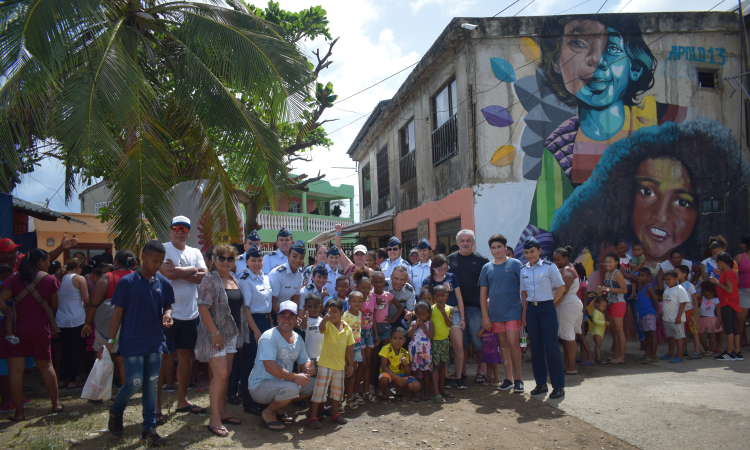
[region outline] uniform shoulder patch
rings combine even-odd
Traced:
[[[277,266],[274,270],[278,272],[285,272],[286,270],[286,265],[279,265],[281,266]]]
[[[249,272],[245,272],[240,278],[242,280],[244,280],[248,278],[250,274]]]
[[[313,290],[315,288],[314,284],[308,284],[310,285],[306,286],[306,289],[311,290]]]
[[[411,284],[407,283],[406,283],[404,287],[405,289],[409,291],[414,292],[414,288]]]

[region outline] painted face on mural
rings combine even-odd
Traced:
[[[632,220],[633,231],[643,245],[647,259],[654,260],[664,259],[672,249],[680,245],[688,239],[696,222],[697,212],[691,179],[686,168],[679,161],[669,158],[648,159],[640,163],[636,175],[636,189]]]
[[[566,24],[559,61],[554,64],[554,69],[562,76],[566,89],[584,103],[594,107],[605,107],[622,100],[630,81],[639,79],[643,69],[632,64],[625,50],[624,41],[617,31],[606,27],[598,22],[577,20]]]

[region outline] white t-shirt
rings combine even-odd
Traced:
[[[700,308],[700,317],[715,317],[715,312],[716,306],[720,303],[719,299],[715,297],[716,298],[710,299],[703,298]]]
[[[310,317],[307,322],[307,328],[305,331],[305,347],[309,358],[312,359],[317,360],[321,352],[324,339],[324,335],[319,330],[319,324],[323,319],[319,317]]]
[[[697,293],[694,285],[691,283],[686,281],[680,285],[685,289],[689,296],[690,300],[688,304],[685,308],[685,311],[693,310],[694,308],[693,298],[692,295]]]
[[[671,270],[675,270],[675,268],[669,259],[659,263],[658,267],[665,273]],[[691,269],[691,273],[687,277],[688,281],[692,280],[694,274],[692,271],[693,263],[689,260],[683,259],[681,263]]]
[[[172,284],[174,292],[175,302],[173,306],[173,318],[180,320],[189,320],[197,318],[199,314],[197,304],[197,284],[184,280],[170,280]],[[198,269],[207,269],[205,262],[201,253],[197,248],[186,246],[184,250],[179,250],[170,243],[164,244],[166,251],[166,258],[172,261],[175,267],[195,267]]]
[[[664,322],[675,322],[679,309],[681,303],[690,303],[690,298],[687,292],[683,287],[678,285],[672,288],[666,287],[663,294],[662,307],[662,318]],[[685,314],[683,312],[680,322],[685,323]]]

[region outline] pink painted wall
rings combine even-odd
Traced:
[[[474,198],[472,188],[466,188],[455,192],[440,200],[435,202],[431,202],[413,209],[397,215],[395,219],[395,235],[400,237],[403,231],[417,228],[418,222],[429,217],[429,236],[428,240],[433,248],[437,244],[436,235],[436,223],[460,217],[462,228],[475,230],[474,209]]]

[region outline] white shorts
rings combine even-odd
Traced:
[[[212,358],[214,357],[225,356],[228,354],[237,353],[236,343],[237,341],[237,337],[234,337],[234,338],[226,343],[225,344],[222,350],[217,352],[213,354]]]
[[[685,328],[685,323],[677,324],[673,322],[668,322],[664,321],[663,326],[665,333],[668,338],[671,337],[675,339],[681,339],[686,337]]]
[[[301,396],[312,396],[316,379],[311,377],[309,382],[306,386],[301,387],[294,382],[277,379],[265,379],[261,381],[257,388],[248,390],[254,401],[261,404],[269,404],[274,400],[282,401],[295,399]]]

